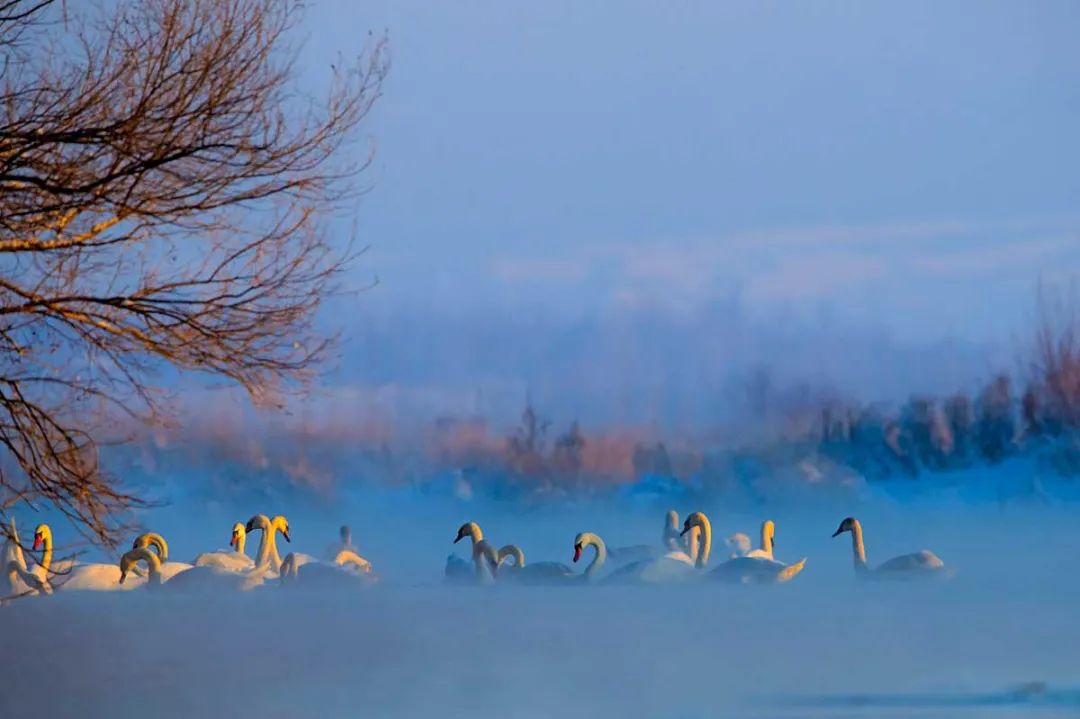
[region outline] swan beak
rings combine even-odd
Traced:
[[[833,539],[834,538],[840,535],[843,531],[843,529],[837,529],[832,535]]]
[[[291,543],[291,538],[290,533],[288,529],[285,529],[282,533],[282,534],[284,538],[287,542]]]
[[[39,550],[41,546],[43,541],[42,537],[40,533],[35,533],[34,537],[33,546],[33,550],[35,551]]]
[[[463,535],[459,533],[455,539],[453,541],[455,544],[460,541],[463,537],[465,535]]]
[[[574,550],[573,561],[575,563],[579,561],[581,555],[582,549],[581,545],[579,544],[574,546]]]
[[[689,531],[691,527],[689,525],[685,525],[681,532],[679,536],[683,536]]]
[[[245,526],[245,531],[249,533],[254,531],[255,527],[252,521],[249,521]]]
[[[230,547],[236,546],[237,542],[237,535],[234,531],[230,537],[229,546],[232,546]]]
[[[126,576],[126,572],[121,572],[121,574],[119,578],[119,584],[123,584],[125,582]]]

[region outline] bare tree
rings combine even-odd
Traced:
[[[1036,327],[1029,369],[1031,399],[1028,411],[1032,416],[1027,421],[1040,431],[1056,434],[1069,430],[1080,430],[1080,296],[1074,283],[1067,291],[1062,288],[1040,285],[1038,293]]]
[[[91,539],[114,544],[124,512],[141,501],[98,462],[101,443],[123,438],[115,430],[121,417],[143,424],[168,418],[167,380],[192,372],[225,378],[244,388],[256,402],[269,402],[302,383],[333,341],[315,326],[315,312],[355,253],[351,241],[329,236],[326,219],[357,197],[357,177],[370,160],[370,152],[351,148],[358,127],[379,95],[389,61],[383,40],[369,36],[357,59],[330,69],[327,92],[317,96],[300,91],[291,37],[301,16],[295,0],[118,0],[100,5],[42,0],[0,0],[0,353],[0,521],[18,503],[51,502]]]

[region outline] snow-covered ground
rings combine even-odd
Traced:
[[[1080,714],[1080,506],[1055,496],[1015,499],[995,491],[906,492],[894,488],[808,502],[785,502],[752,510],[672,505],[682,513],[705,508],[719,536],[742,530],[754,536],[761,518],[777,521],[776,552],[781,559],[809,558],[805,571],[788,584],[775,586],[559,587],[445,587],[440,575],[458,525],[474,518],[496,543],[519,542],[532,560],[570,561],[575,532],[593,530],[615,544],[651,541],[659,535],[663,513],[639,507],[584,505],[528,511],[401,492],[365,492],[328,507],[240,507],[183,500],[150,513],[145,520],[168,537],[177,560],[226,544],[230,524],[257,512],[289,514],[295,549],[320,554],[342,521],[352,524],[355,540],[383,578],[363,593],[326,596],[272,586],[247,595],[193,598],[134,592],[121,595],[65,595],[21,601],[0,609],[0,717],[69,717],[358,717],[1065,717]],[[949,583],[905,585],[856,582],[849,539],[829,536],[847,514],[862,519],[871,564],[901,553],[929,547],[958,572]],[[968,486],[1012,485],[1016,468],[969,478]],[[56,525],[58,543],[67,529]]]

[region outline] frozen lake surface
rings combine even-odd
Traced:
[[[0,717],[207,717],[257,713],[261,717],[763,717],[1072,717],[1080,715],[1080,524],[1069,506],[977,507],[865,505],[851,509],[863,520],[871,563],[926,546],[959,570],[949,583],[893,584],[857,582],[852,573],[849,539],[829,537],[849,507],[777,510],[777,555],[790,561],[808,555],[807,569],[790,584],[773,586],[521,587],[446,587],[439,578],[458,523],[478,519],[497,544],[518,540],[534,558],[569,562],[573,534],[586,528],[622,540],[646,541],[660,529],[656,513],[587,509],[519,515],[489,511],[463,517],[461,507],[374,506],[349,511],[358,543],[384,576],[379,585],[355,594],[321,595],[274,585],[246,595],[193,597],[135,592],[123,594],[71,594],[18,602],[0,610]],[[225,543],[213,510],[171,530],[176,558]],[[293,519],[293,548],[321,553],[339,518],[310,513]],[[755,516],[711,511],[718,533],[754,530]]]

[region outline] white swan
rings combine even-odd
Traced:
[[[575,572],[567,565],[556,562],[540,562],[526,565],[524,551],[517,545],[510,544],[500,548],[497,553],[498,567],[495,577],[500,581],[510,581],[529,584],[557,582],[575,576]],[[507,560],[513,560],[512,564]]]
[[[499,561],[497,552],[491,544],[485,540],[482,530],[476,522],[469,521],[460,527],[453,542],[455,544],[466,537],[470,537],[472,544],[471,558],[473,566],[473,571],[470,576],[461,572],[461,564],[447,562],[447,580],[453,582],[462,582],[486,584],[493,583]],[[451,573],[451,566],[456,570]]]
[[[832,536],[835,537],[844,532],[851,532],[855,572],[858,577],[884,579],[937,578],[944,579],[951,578],[954,572],[945,566],[944,562],[932,552],[928,550],[902,555],[889,560],[873,569],[868,566],[860,521],[852,517],[846,517]]]
[[[128,575],[139,561],[145,561],[148,567],[149,575],[146,583],[149,588],[155,590],[161,589],[176,592],[202,592],[247,591],[261,586],[270,565],[265,564],[250,572],[236,572],[209,566],[194,567],[177,573],[167,580],[163,577],[160,557],[147,547],[140,547],[125,553],[120,560],[120,584],[125,584]]]
[[[244,523],[235,523],[232,529],[229,544],[232,549],[201,553],[194,558],[193,566],[214,566],[224,570],[235,571],[249,571],[255,567],[255,562],[245,554],[246,538],[247,533]]]
[[[647,544],[624,547],[615,547],[608,549],[608,561],[624,564],[632,562],[639,562],[658,558],[672,552],[691,552],[690,543],[680,535],[679,526],[679,516],[676,510],[669,510],[665,515],[660,545]]]
[[[3,548],[1,573],[3,585],[0,589],[0,600],[5,601],[26,596],[52,594],[53,588],[48,581],[32,571],[28,570],[18,534],[15,520],[12,516],[10,523],[9,536]]]
[[[57,591],[118,591],[135,588],[145,581],[145,577],[141,576],[126,587],[119,586],[118,581],[120,575],[119,568],[114,564],[73,562],[69,560],[53,561],[54,549],[51,528],[46,524],[41,524],[35,529],[34,548],[42,550],[42,556],[39,563],[42,577],[48,579]]]
[[[131,549],[148,548],[156,548],[160,562],[159,570],[164,581],[168,581],[178,574],[192,569],[194,565],[187,563],[170,561],[168,544],[161,534],[153,532],[147,532],[136,537]]]
[[[806,558],[790,565],[769,558],[745,556],[728,560],[707,574],[709,579],[743,583],[780,583],[789,581],[804,569]],[[683,531],[688,532],[695,526],[700,528],[702,536],[702,547],[696,565],[699,570],[705,569],[710,555],[712,538],[711,523],[703,512],[694,512],[686,518]]]
[[[348,525],[342,525],[339,530],[339,541],[331,543],[327,548],[325,552],[325,559],[334,563],[340,552],[345,551],[352,551],[356,553],[357,549],[353,544],[351,530]]]
[[[694,566],[685,552],[671,552],[666,555],[653,559],[640,561],[620,567],[603,578],[604,583],[663,583],[680,581],[690,578],[694,572]],[[588,546],[596,547],[596,555],[581,577],[587,582],[595,582],[599,572],[606,562],[608,553],[603,541],[596,533],[584,532],[576,535],[574,547],[574,563],[578,561],[584,548]]]
[[[313,561],[298,564],[296,553],[290,553],[283,561],[280,573],[282,584],[297,583],[306,587],[331,588],[353,588],[366,586],[376,581],[370,562],[351,550],[340,550],[331,562]]]

